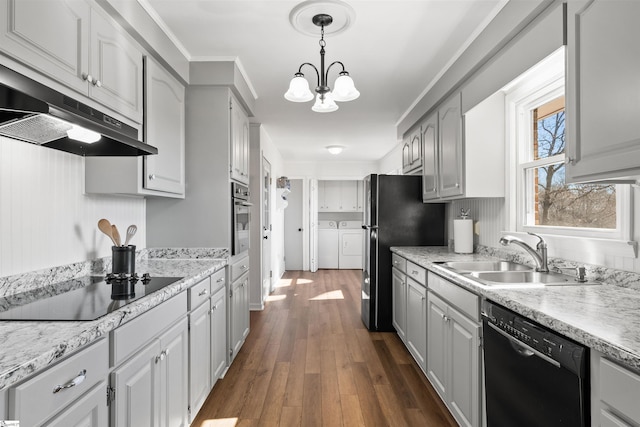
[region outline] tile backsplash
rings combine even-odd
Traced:
[[[112,245],[109,238],[97,230],[97,223],[100,218],[106,218],[117,225],[122,236],[129,224],[136,224],[139,230],[132,242],[139,249],[144,249],[146,240],[145,213],[146,206],[144,198],[120,196],[84,195],[84,157],[6,138],[0,136],[0,277],[67,264],[89,260],[110,255]]]

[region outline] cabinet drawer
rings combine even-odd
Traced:
[[[132,354],[173,324],[186,315],[187,309],[187,297],[186,292],[181,292],[180,294],[163,303],[111,332],[111,343],[110,360],[111,366],[116,366],[120,364]]]
[[[640,421],[640,407],[637,402],[640,402],[640,376],[633,372],[609,360],[602,358],[600,361],[600,396],[601,400],[625,416],[636,421]]]
[[[188,310],[190,311],[198,307],[203,303],[209,299],[211,295],[211,284],[210,277],[207,278],[189,288],[188,291]]]
[[[222,268],[211,276],[211,292],[214,293],[221,288],[225,286],[226,282],[225,268]]]
[[[448,281],[435,274],[429,272],[428,277],[428,288],[443,298],[456,307],[473,320],[480,321],[480,311],[479,307],[480,301],[479,296],[472,293],[455,284]]]
[[[392,253],[392,266],[397,268],[399,270],[406,273],[407,262],[406,259],[395,253]]]
[[[406,265],[406,275],[426,287],[426,271],[424,268],[417,265],[407,260]]]
[[[231,282],[235,282],[241,275],[248,271],[250,267],[249,262],[249,257],[245,257],[231,265]]]
[[[40,425],[49,418],[69,405],[97,384],[106,379],[108,372],[108,340],[103,339],[98,342],[68,358],[55,366],[48,369],[22,384],[10,389],[9,394],[9,419],[20,420],[21,425],[30,426]],[[70,384],[75,379],[76,385],[61,389],[54,393],[55,387]],[[83,381],[81,379],[80,372],[86,370]]]

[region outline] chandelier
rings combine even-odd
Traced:
[[[298,71],[294,76],[290,83],[289,89],[284,96],[287,100],[294,102],[307,102],[312,100],[314,96],[310,90],[308,81],[305,78],[302,69],[306,64],[315,70],[317,77],[317,85],[315,89],[316,95],[316,101],[311,110],[317,112],[331,112],[335,111],[339,108],[336,102],[344,102],[354,100],[358,98],[360,94],[356,88],[352,79],[346,70],[343,63],[339,61],[332,62],[325,71],[325,49],[326,43],[324,39],[324,28],[333,22],[332,16],[327,14],[318,14],[312,17],[313,24],[321,28],[321,37],[319,41],[320,49],[320,70],[312,64],[307,62],[301,64]],[[335,82],[333,92],[327,83],[330,69],[337,64],[341,66],[342,70]]]

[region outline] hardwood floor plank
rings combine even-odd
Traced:
[[[366,330],[360,316],[360,286],[361,272],[357,270],[323,270],[316,273],[304,272],[286,272],[263,311],[251,313],[251,333],[224,377],[214,387],[191,427],[262,426],[399,426],[455,427],[456,423],[395,333],[372,333]]]

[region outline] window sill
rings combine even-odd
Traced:
[[[580,261],[593,264],[602,264],[602,259],[609,256],[629,258],[637,258],[638,252],[638,243],[634,241],[606,239],[555,235],[551,234],[540,234],[545,240],[548,246],[548,256],[570,259],[576,259],[578,256]],[[522,239],[533,247],[537,244],[538,238],[522,232],[516,232],[502,231],[501,235],[511,235]]]

